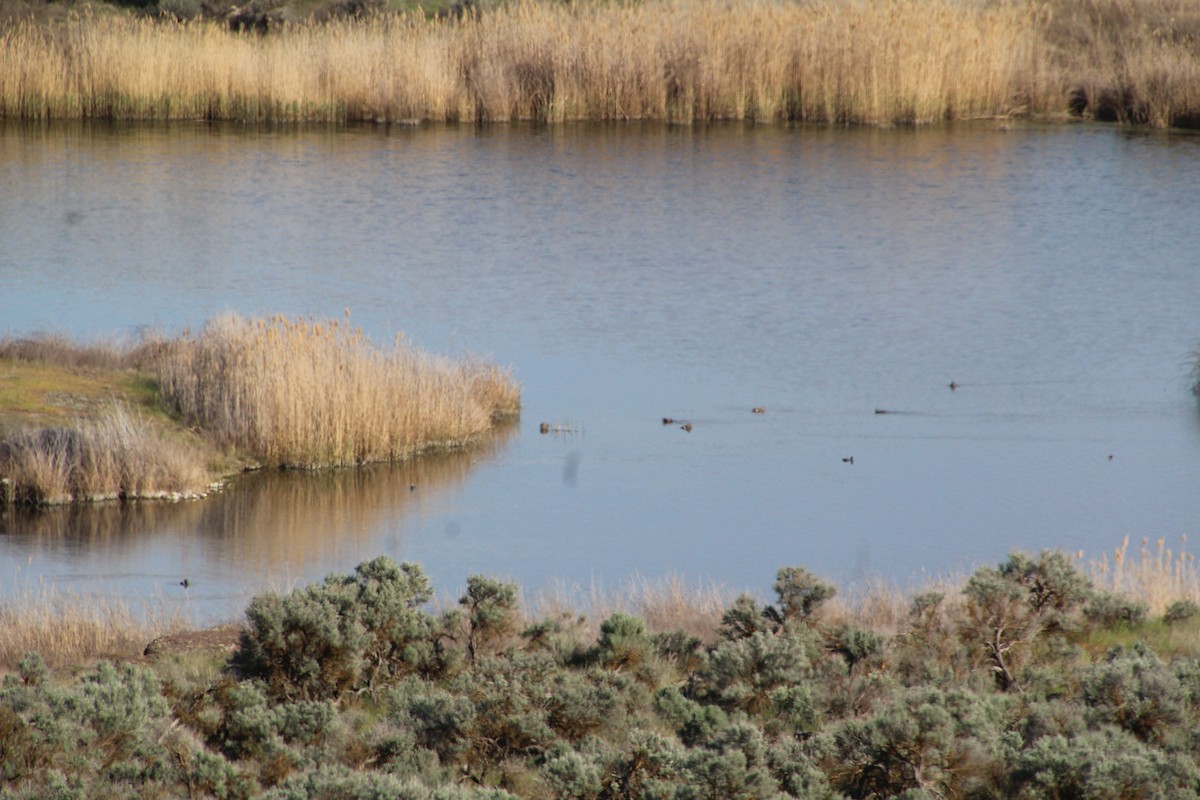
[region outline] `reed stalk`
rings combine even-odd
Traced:
[[[0,32],[0,118],[194,119],[282,122],[542,121],[649,119],[683,122],[710,120],[800,120],[839,123],[908,124],[1017,115],[1064,116],[1070,111],[1160,126],[1200,121],[1200,12],[1187,0],[1064,0],[979,3],[962,0],[829,0],[653,0],[643,3],[553,3],[524,0],[452,22],[400,14],[282,26],[263,36],[231,31],[217,23],[78,14],[50,25],[21,21]]]
[[[1126,536],[1119,547],[1115,548],[1110,561],[1107,553],[1085,563],[1085,569],[1098,587],[1144,602],[1152,614],[1161,614],[1173,602],[1187,599],[1200,604],[1200,573],[1195,556],[1187,550],[1187,535],[1182,534],[1177,548],[1168,547],[1166,537],[1159,537],[1151,544],[1150,538],[1143,538],[1137,551],[1130,551],[1130,538]]]

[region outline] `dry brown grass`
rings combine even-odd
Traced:
[[[0,118],[229,119],[247,121],[458,121],[655,119],[685,122],[714,119],[803,120],[845,123],[902,124],[1023,114],[1055,116],[1069,111],[1150,125],[1200,124],[1200,7],[1191,0],[1070,0],[991,2],[960,0],[830,0],[654,0],[644,3],[555,3],[523,0],[456,23],[399,15],[288,26],[264,36],[232,32],[215,23],[169,21],[85,13],[49,23],[11,22],[0,33]]]
[[[218,442],[244,451],[268,464],[305,467],[360,464],[406,458],[425,449],[461,446],[482,436],[498,418],[518,412],[519,388],[508,373],[476,358],[461,362],[424,353],[398,336],[390,350],[378,349],[347,321],[290,320],[280,316],[255,321],[227,315],[209,322],[196,336],[185,335],[164,345],[155,367],[164,401]]]
[[[202,493],[212,480],[204,450],[194,442],[172,435],[135,410],[114,402],[107,412],[95,419],[80,419],[68,427],[17,431],[0,440],[0,475],[10,482],[15,501],[44,505],[123,498],[145,498]]]
[[[649,633],[673,632],[679,630],[707,642],[715,641],[722,616],[738,594],[712,582],[690,582],[676,574],[656,579],[636,577],[611,590],[594,584],[587,587],[563,583],[552,586],[525,603],[525,615],[529,621],[574,617],[579,621],[578,632],[587,641],[599,636],[600,623],[617,611],[642,618]]]
[[[1137,552],[1130,553],[1128,537],[1113,551],[1111,561],[1107,553],[1086,561],[1082,551],[1076,556],[1085,571],[1099,588],[1121,594],[1145,603],[1153,615],[1162,614],[1171,603],[1182,599],[1200,603],[1200,574],[1195,557],[1187,550],[1187,535],[1183,534],[1176,549],[1169,548],[1165,537],[1158,537],[1152,544],[1150,539],[1144,537]]]
[[[107,369],[121,369],[129,366],[128,348],[117,343],[100,341],[88,343],[77,342],[60,333],[40,333],[28,336],[18,337],[5,336],[0,338],[0,360],[9,360],[29,362],[44,362],[72,368]]]
[[[1159,128],[1171,125],[1200,126],[1200,5],[1192,0],[1050,0],[1045,36],[1054,53],[1055,63],[1074,110],[1103,120],[1148,124]]]
[[[0,73],[0,116],[329,121],[592,120],[643,118],[680,121],[719,119],[792,120],[888,124],[1064,111],[1067,79],[1053,70],[1040,3],[974,3],[961,0],[833,0],[811,3],[786,0],[663,0],[645,3],[517,3],[455,23],[396,16],[288,27],[266,36],[236,34],[211,24],[84,16],[53,26],[20,23],[0,33],[0,61],[11,67]]]
[[[12,670],[27,652],[38,652],[51,668],[83,664],[97,658],[129,658],[141,655],[147,643],[159,636],[187,628],[187,623],[176,614],[150,605],[140,611],[124,603],[49,589],[31,590],[0,605],[0,670]]]

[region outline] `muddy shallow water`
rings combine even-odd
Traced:
[[[481,449],[355,472],[254,476],[201,503],[61,510],[0,516],[0,596],[56,588],[168,603],[204,619],[235,616],[253,592],[315,579],[381,553],[419,561],[448,595],[473,571],[513,578],[530,590],[562,581],[587,587],[669,574],[767,593],[777,567],[800,563],[847,588],[875,576],[903,583],[999,560],[1011,548],[1062,547],[1096,557],[1128,536],[1177,540],[1200,521],[1200,412],[1188,389],[1191,354],[1200,342],[1200,138],[1085,126],[996,128],[988,124],[902,130],[721,126],[678,129],[656,125],[264,131],[178,126],[0,128],[0,333],[50,329],[84,337],[195,325],[221,311],[351,317],[384,344],[398,331],[438,353],[480,352],[513,369],[523,386],[523,416]]]

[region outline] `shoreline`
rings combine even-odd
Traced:
[[[127,346],[87,346],[54,336],[0,340],[0,362],[6,365],[6,397],[0,409],[0,505],[50,506],[113,501],[180,501],[204,498],[238,475],[267,467],[312,470],[406,460],[430,451],[463,448],[482,441],[495,426],[519,415],[520,389],[508,371],[474,356],[458,361],[425,353],[398,336],[391,350],[378,349],[350,324],[345,320],[244,319],[231,315],[212,319],[199,331],[170,339],[155,337]]]
[[[827,800],[844,797],[1193,797],[1200,770],[1190,733],[1200,712],[1195,686],[1200,664],[1200,605],[1181,599],[1150,619],[1145,604],[1098,586],[1063,553],[1044,551],[980,568],[955,585],[931,585],[915,596],[881,595],[856,605],[840,604],[836,588],[800,566],[777,571],[773,602],[747,594],[715,603],[701,593],[704,629],[674,612],[655,624],[637,607],[530,608],[516,584],[473,574],[456,600],[433,603],[433,588],[419,565],[381,556],[307,587],[255,596],[240,624],[160,631],[153,637],[94,636],[88,621],[110,622],[94,609],[79,610],[56,639],[43,618],[0,605],[1,711],[6,748],[0,757],[13,798],[43,797],[68,785],[78,797],[106,794],[249,798],[434,797],[458,800],[787,797]],[[82,647],[70,653],[13,652],[13,636],[27,631]]]

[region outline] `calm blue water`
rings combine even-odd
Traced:
[[[803,564],[846,589],[874,576],[904,584],[1001,560],[1009,550],[1060,547],[1097,556],[1130,537],[1195,535],[1200,524],[1200,411],[1188,390],[1193,351],[1200,345],[1200,138],[1078,125],[998,130],[987,124],[907,130],[655,125],[263,131],[178,126],[0,128],[0,334],[53,329],[81,338],[126,335],[147,325],[171,331],[221,313],[341,316],[345,311],[380,343],[399,331],[436,353],[481,353],[513,369],[525,391],[522,420],[481,451],[368,471],[247,481],[217,498],[182,506],[57,512],[0,517],[0,598],[44,586],[181,605],[202,619],[236,616],[253,592],[314,580],[382,553],[420,562],[448,595],[475,571],[517,580],[529,591],[559,582],[615,587],[631,577],[673,574],[767,594],[778,567]],[[664,415],[693,423],[691,433],[661,423]],[[568,430],[542,436],[542,421]]]

